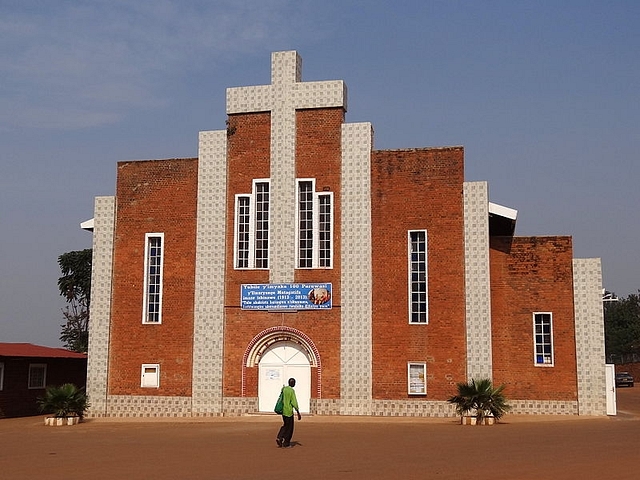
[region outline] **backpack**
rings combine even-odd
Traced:
[[[281,390],[280,394],[275,406],[274,411],[276,413],[281,415],[283,412],[283,394],[284,386]]]

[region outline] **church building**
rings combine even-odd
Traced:
[[[300,57],[294,50],[271,54],[271,84],[226,89],[227,129],[200,132],[198,158],[118,162],[115,195],[95,198],[94,218],[82,225],[93,232],[93,263],[87,389],[91,405],[89,417],[125,417],[148,416],[189,417],[271,413],[282,385],[294,376],[301,411],[317,415],[454,416],[448,397],[456,393],[456,383],[484,377],[503,385],[513,413],[593,415],[606,414],[605,362],[600,259],[574,259],[571,236],[515,237],[516,210],[490,202],[486,181],[465,181],[463,146],[374,150],[372,124],[346,122],[347,90],[342,80],[302,82]]]

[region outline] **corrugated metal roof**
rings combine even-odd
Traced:
[[[71,351],[61,348],[55,348],[36,345],[28,343],[4,343],[0,342],[0,357],[28,357],[51,358],[87,358],[86,354]]]

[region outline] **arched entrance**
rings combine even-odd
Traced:
[[[295,390],[300,411],[306,413],[310,412],[311,371],[309,359],[299,344],[288,341],[282,341],[270,346],[261,357],[259,364],[258,386],[259,408],[260,412],[272,412],[282,387],[287,384],[289,378],[296,378]]]
[[[254,337],[247,347],[243,360],[242,385],[242,396],[245,396],[246,378],[245,372],[247,368],[257,368],[258,379],[258,409],[262,412],[272,412],[281,389],[291,377],[296,379],[296,394],[301,412],[310,413],[311,388],[314,384],[315,398],[322,399],[322,370],[319,353],[312,340],[302,332],[294,328],[285,326],[277,326],[263,331]],[[315,374],[312,380],[312,370]]]

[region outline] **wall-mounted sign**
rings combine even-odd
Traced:
[[[408,362],[408,391],[409,395],[426,395],[426,363],[422,362]]]
[[[332,283],[294,283],[290,284],[241,284],[241,308],[248,310],[293,310],[332,309]]]

